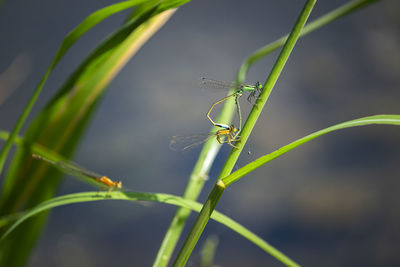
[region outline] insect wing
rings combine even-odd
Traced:
[[[230,90],[235,88],[235,83],[216,80],[206,78],[202,77],[204,78],[201,78],[201,83],[202,87],[212,89]]]
[[[64,161],[63,160],[55,161],[49,159],[41,156],[39,155],[33,154],[32,157],[46,162],[52,165],[58,169],[62,172],[66,173],[79,178],[98,178],[103,176],[101,175],[96,173],[85,169],[81,167],[75,163]]]
[[[184,136],[175,136],[171,139],[170,144],[169,146],[171,150],[178,151],[187,151],[207,141],[210,137],[215,136],[215,134],[213,133],[206,133],[204,134],[196,134]]]
[[[100,186],[106,188],[110,188],[109,190],[122,188],[121,182],[113,182],[110,178],[106,177],[94,172],[87,170],[75,163],[62,160],[54,161],[39,155],[33,153],[32,157],[36,159],[44,161],[52,165],[62,172],[76,177],[84,181],[96,186]]]

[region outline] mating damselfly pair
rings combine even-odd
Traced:
[[[217,130],[216,132],[183,136],[174,136],[170,143],[170,148],[174,150],[180,150],[185,151],[197,146],[205,142],[210,138],[216,136],[217,141],[221,144],[226,143],[235,148],[238,148],[232,143],[240,139],[239,135],[241,130],[242,116],[240,108],[239,99],[245,92],[249,93],[247,99],[250,103],[262,90],[262,84],[258,82],[254,84],[241,84],[237,85],[233,82],[227,82],[205,78],[201,78],[201,83],[203,87],[212,88],[220,90],[233,91],[233,93],[213,103],[206,115],[207,119],[215,126],[221,128],[221,130]],[[235,103],[237,110],[239,123],[239,127],[237,128],[231,125],[215,122],[210,115],[215,106],[231,98],[235,98]],[[222,140],[225,136],[226,140]]]

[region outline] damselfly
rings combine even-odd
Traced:
[[[210,137],[215,137],[220,144],[227,143],[233,147],[238,148],[232,143],[240,139],[238,135],[237,130],[233,125],[227,126],[221,125],[222,129],[212,133],[196,134],[185,136],[174,136],[170,142],[170,148],[173,150],[187,151],[207,141]],[[222,140],[223,137],[226,137],[226,140]]]
[[[222,99],[218,100],[217,102],[213,103],[206,116],[211,123],[215,126],[224,128],[225,124],[221,124],[214,122],[210,115],[214,107],[218,104],[225,101],[230,98],[234,97],[237,108],[239,123],[238,134],[241,130],[242,118],[240,108],[239,99],[245,91],[250,93],[246,100],[250,101],[257,96],[257,93],[260,93],[262,89],[262,85],[259,81],[253,85],[251,84],[241,84],[237,86],[234,82],[227,82],[210,79],[202,78],[202,82],[201,82],[204,87],[220,89],[227,90],[233,90],[237,89],[235,92]]]
[[[79,178],[90,179],[103,186],[104,187],[108,188],[108,192],[118,189],[122,189],[122,182],[118,181],[116,182],[105,176],[92,172],[81,167],[74,163],[61,160],[57,161],[54,161],[40,155],[32,154],[32,157],[46,162],[54,166],[61,171],[77,177]]]

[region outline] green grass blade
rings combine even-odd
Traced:
[[[278,157],[286,153],[299,146],[311,141],[316,138],[331,132],[347,128],[362,126],[376,124],[380,124],[395,125],[400,126],[400,115],[374,115],[376,116],[371,116],[357,119],[338,124],[313,133],[284,146],[273,152],[259,158],[234,172],[228,176],[222,179],[222,180],[227,186],[238,180],[247,174]]]
[[[176,196],[168,194],[156,193],[128,192],[129,191],[116,191],[111,193],[87,192],[71,194],[58,197],[48,200],[19,215],[19,219],[15,222],[12,225],[2,237],[0,242],[4,242],[8,239],[13,238],[13,231],[22,223],[32,217],[44,211],[57,207],[75,203],[80,203],[104,200],[115,200],[138,201],[148,201],[173,205],[183,207],[198,212],[202,209],[202,204]],[[281,261],[286,261],[288,266],[298,266],[298,265],[258,236],[230,218],[216,211],[212,214],[211,218],[224,225],[246,238],[271,255]]]
[[[81,66],[72,76],[63,87],[63,89],[53,99],[47,106],[36,121],[38,125],[36,126],[31,126],[28,132],[31,140],[36,140],[39,138],[31,132],[41,133],[45,131],[52,122],[48,120],[63,120],[58,117],[62,117],[56,109],[67,108],[70,106],[72,101],[65,99],[69,95],[65,95],[63,100],[63,94],[67,94],[68,91],[74,92],[75,84],[83,84],[87,83],[85,87],[94,86],[97,84],[90,84],[86,81],[90,75],[97,76],[95,72],[86,71],[87,78],[81,77],[86,73],[83,73],[85,68],[89,69],[91,64],[96,64],[95,59],[101,61],[103,58],[103,63],[106,63],[100,52],[95,53],[88,59]],[[110,15],[110,13],[100,12],[100,16],[96,17],[92,15],[84,22],[69,34],[61,46],[53,62],[43,78],[41,83],[36,91],[41,90],[47,77],[57,63],[72,44],[74,42],[86,31],[92,26],[94,26],[94,22],[98,22],[105,18],[105,15]],[[16,183],[16,175],[8,175],[4,183],[2,190],[2,200],[12,194]],[[83,107],[88,106],[87,110],[92,109],[89,107],[99,96],[86,97],[93,102],[86,101],[82,101],[83,97],[78,93],[73,99],[77,105],[82,106],[84,111],[86,109]],[[6,147],[9,141],[15,138],[16,135],[15,128],[4,146]],[[9,172],[13,173],[20,165],[17,155],[16,163],[12,164],[16,166]],[[85,96],[96,90],[84,90],[87,88],[82,88],[79,92],[89,92]],[[73,113],[73,108],[69,107],[64,113],[68,112]],[[106,42],[103,49],[105,49],[107,44],[111,47],[110,42]],[[80,112],[80,116],[84,119],[84,112]],[[104,82],[103,89],[106,84],[105,79],[100,79]],[[102,75],[106,75],[106,71],[103,71]],[[62,121],[58,126],[59,127],[63,125]],[[56,119],[53,114],[58,114]],[[68,119],[73,120],[70,115]],[[43,121],[43,123],[38,123],[37,121]],[[32,130],[32,127],[37,129]],[[50,147],[50,145],[47,145],[45,140],[45,144]],[[81,101],[76,101],[78,99]]]
[[[27,142],[36,142],[52,149],[61,154],[70,156],[84,128],[104,89],[123,65],[132,55],[132,49],[135,53],[143,42],[143,36],[153,23],[146,21],[153,15],[153,11],[124,26],[90,55],[88,59],[77,69],[59,92],[44,109],[30,127],[24,137]],[[35,172],[36,166],[27,167],[31,165],[31,154],[25,149],[19,149],[3,187],[8,188],[3,191],[1,202],[1,211],[15,211],[24,204],[38,185],[40,176],[31,175]],[[26,168],[20,172],[21,161]],[[28,172],[32,177],[25,177]],[[16,199],[16,195],[21,196]],[[47,185],[39,185],[42,187]]]
[[[354,12],[373,3],[377,2],[382,0],[353,0],[326,14],[305,25],[300,34],[301,37],[306,35],[346,15]],[[237,82],[238,84],[242,83],[246,80],[246,76],[249,68],[256,62],[284,45],[289,35],[286,35],[273,42],[261,48],[256,51],[249,57],[245,61],[241,66],[238,72],[237,77]]]
[[[104,90],[108,84],[129,59],[167,20],[173,14],[174,10],[163,11],[157,5],[146,12],[130,20],[114,34],[105,40],[78,68],[67,81],[58,93],[43,110],[29,128],[25,136],[27,143],[37,142],[46,146],[68,158],[71,156]],[[0,202],[0,215],[6,215],[14,213],[24,208],[32,207],[53,196],[60,180],[60,175],[55,169],[47,167],[42,164],[32,161],[29,145],[18,148],[5,181]],[[14,238],[0,244],[0,266],[23,266],[39,234],[47,214],[43,213],[23,225],[13,234]]]
[[[249,115],[249,116],[241,132],[241,137],[239,141],[234,144],[239,148],[232,150],[219,175],[219,179],[220,179],[230,174],[239,156],[241,151],[251,132],[279,76],[282,71],[285,64],[299,37],[301,30],[306,22],[315,4],[316,0],[308,0],[305,5],[292,30],[265,83],[263,90]],[[203,230],[214,208],[219,200],[225,186],[221,180],[218,180],[206,201],[207,206],[205,205],[198,216],[177,257],[174,263],[174,266],[184,266],[198,241]]]
[[[56,54],[56,55],[34,92],[34,93],[17,122],[11,134],[0,152],[0,175],[2,172],[5,161],[9,151],[13,143],[13,139],[17,136],[38,97],[50,74],[54,68],[69,49],[82,35],[105,19],[114,14],[135,6],[147,0],[133,0],[112,5],[95,12],[89,16],[79,25],[67,35]]]

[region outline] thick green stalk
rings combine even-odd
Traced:
[[[262,110],[268,99],[279,76],[280,75],[287,60],[300,34],[301,30],[305,23],[310,13],[314,5],[316,0],[312,1],[308,0],[303,10],[279,55],[264,85],[262,93],[261,93],[248,117],[241,133],[241,137],[239,141],[234,144],[239,148],[237,149],[232,149],[231,153],[228,158],[219,176],[220,179],[230,174],[251,132],[254,127],[257,120],[260,115]]]
[[[300,34],[301,30],[305,24],[317,0],[308,0],[305,5],[279,56],[272,69],[270,74],[265,82],[263,90],[256,102],[243,128],[240,141],[234,143],[239,149],[232,149],[232,150],[224,166],[219,175],[219,179],[228,175],[232,170],[239,156],[241,151],[251,132],[278,78]],[[211,214],[223,192],[225,186],[221,180],[218,180],[216,184],[208,197],[206,202],[196,220],[185,242],[180,251],[174,264],[174,266],[184,266],[195,246],[204,228],[208,221]]]
[[[178,256],[173,265],[174,266],[184,266],[188,259],[196,244],[208,221],[217,204],[225,189],[225,186],[221,180],[218,180],[211,191],[207,200],[204,204],[200,213],[196,221],[195,227],[193,227],[190,233],[189,237],[192,237],[186,239],[184,244],[179,254],[182,256]]]

